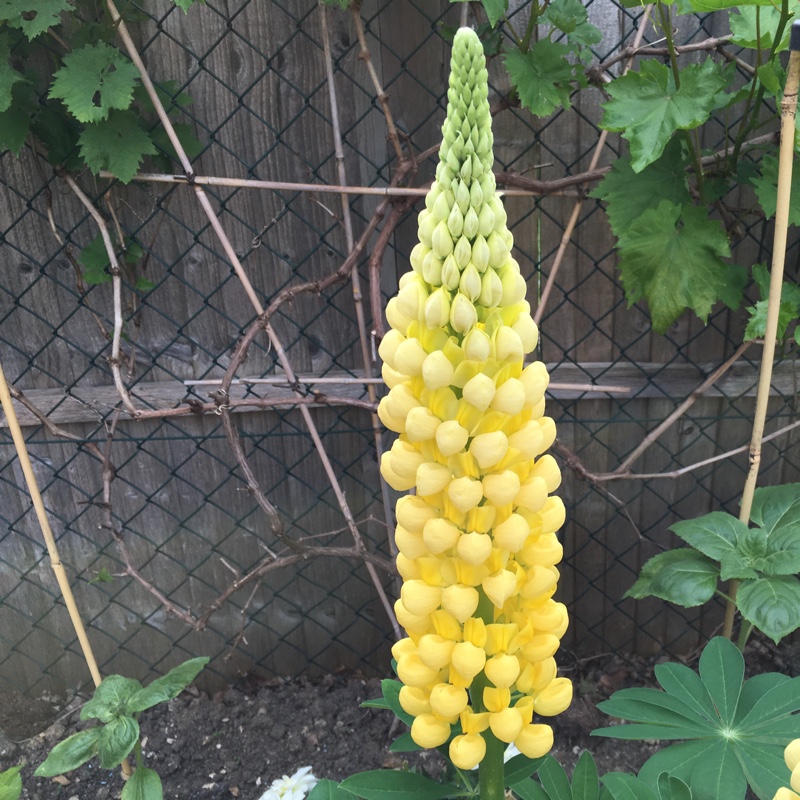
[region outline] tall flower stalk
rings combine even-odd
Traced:
[[[555,423],[543,414],[548,375],[541,361],[524,366],[524,357],[536,348],[538,332],[525,297],[527,286],[511,253],[513,241],[495,184],[487,76],[482,46],[474,31],[462,27],[454,37],[446,119],[436,176],[419,219],[419,241],[410,255],[412,270],[401,278],[397,296],[390,300],[385,311],[391,328],[380,346],[385,381],[390,390],[378,408],[381,421],[400,436],[381,461],[381,472],[393,489],[409,493],[397,501],[397,565],[404,582],[395,611],[408,636],[394,645],[402,707],[415,718],[410,733],[417,744],[430,749],[449,743],[449,758],[461,769],[481,768],[481,797],[486,800],[503,798],[502,756],[507,742],[531,758],[545,754],[553,745],[552,727],[536,720],[562,712],[571,703],[572,683],[558,675],[554,655],[568,624],[566,606],[553,600],[563,550],[555,534],[566,518],[562,501],[551,494],[562,480],[555,459],[545,453],[556,437]]]

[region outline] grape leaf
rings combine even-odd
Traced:
[[[24,80],[24,76],[9,64],[9,60],[11,51],[8,34],[0,34],[0,112],[6,111],[12,105],[12,88],[20,81]]]
[[[508,5],[507,0],[481,0],[481,3],[487,16],[489,22],[492,27],[496,26],[498,21],[504,16],[507,11]]]
[[[544,39],[532,45],[526,54],[516,49],[504,54],[504,62],[522,104],[538,117],[547,117],[558,107],[570,108],[571,82],[574,78],[573,67],[565,57],[573,51],[565,45],[552,42],[548,39]]]
[[[754,278],[759,288],[761,299],[753,306],[746,308],[750,316],[744,335],[745,341],[764,337],[766,330],[766,323],[769,304],[768,298],[769,292],[769,272],[764,265],[755,265],[752,270]],[[782,288],[780,309],[779,307],[777,334],[778,340],[784,340],[790,323],[800,316],[800,285],[784,282]]]
[[[743,48],[759,49],[767,51],[772,48],[775,33],[781,16],[780,8],[767,6],[760,8],[751,6],[738,9],[739,13],[729,13],[729,22],[732,34],[731,42]],[[784,51],[788,47],[791,24],[785,27],[784,33],[776,52]],[[794,15],[790,12],[789,19]]]
[[[138,124],[136,115],[129,111],[112,111],[105,122],[88,124],[79,137],[80,153],[89,168],[96,173],[104,169],[110,170],[123,184],[129,182],[137,172],[143,156],[147,154],[154,154],[156,149],[147,133]]]
[[[82,123],[98,122],[107,118],[110,109],[127,109],[131,104],[135,82],[139,75],[138,70],[115,48],[103,42],[92,45],[87,45],[64,56],[64,66],[56,72],[50,92],[50,97],[61,99],[72,114]]]
[[[10,26],[21,29],[24,35],[30,40],[44,32],[50,27],[59,23],[61,12],[66,11],[72,11],[72,5],[66,0],[0,0],[0,22],[6,21]]]
[[[696,12],[700,12],[705,13],[742,6],[768,6],[773,4],[773,0],[689,0],[691,8]]]
[[[636,173],[660,157],[675,131],[693,129],[704,123],[715,109],[727,101],[723,91],[730,78],[730,69],[717,64],[709,58],[701,65],[689,65],[680,71],[680,88],[676,86],[674,75],[668,67],[653,60],[644,60],[639,71],[632,71],[609,84],[607,89],[612,98],[605,106],[601,126],[611,131],[621,131],[623,138],[630,140],[631,166]]]
[[[0,151],[6,149],[18,156],[30,130],[31,118],[26,112],[18,108],[13,107],[0,113]]]
[[[680,142],[676,138],[668,144],[660,158],[636,174],[631,167],[629,158],[618,158],[601,183],[589,195],[607,202],[606,213],[613,231],[618,238],[632,222],[648,209],[656,208],[659,202],[665,199],[680,205],[689,205],[690,197],[686,183],[686,174]]]
[[[541,19],[567,35],[568,42],[588,47],[601,41],[603,37],[602,31],[588,21],[588,13],[581,0],[553,0],[545,12]]]
[[[188,10],[197,2],[204,4],[205,0],[175,0],[175,4],[185,12],[183,13],[188,13]]]
[[[722,298],[729,306],[744,288],[740,274],[720,259],[731,255],[728,241],[720,222],[709,220],[705,209],[680,205],[663,199],[655,209],[649,209],[632,222],[619,238],[618,247],[620,259],[619,268],[629,305],[645,297],[649,306],[653,327],[659,333],[664,333],[686,308],[691,308],[704,323],[715,302]]]
[[[776,211],[778,171],[778,158],[772,155],[765,155],[761,162],[761,175],[751,180],[759,202],[767,218],[773,217]],[[791,195],[789,209],[789,224],[800,225],[800,170],[792,170]]]

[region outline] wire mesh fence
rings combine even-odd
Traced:
[[[41,488],[102,670],[146,678],[194,654],[212,655],[211,674],[221,681],[249,671],[286,675],[356,668],[383,674],[393,632],[362,560],[349,558],[301,559],[248,583],[216,605],[221,594],[280,544],[235,460],[218,413],[116,421],[118,398],[108,360],[114,316],[111,284],[89,280],[77,256],[98,234],[91,216],[35,152],[0,156],[3,279],[0,288],[0,339],[6,376],[49,421],[46,425],[24,404],[18,409]],[[612,470],[742,342],[743,317],[721,310],[705,326],[685,315],[663,337],[652,333],[645,308],[627,308],[615,269],[613,241],[598,201],[586,201],[541,324],[540,356],[565,388],[553,389],[548,412],[558,420],[568,514],[561,593],[575,620],[563,646],[581,656],[605,652],[686,652],[719,624],[719,609],[686,611],[655,601],[622,600],[643,561],[671,540],[666,527],[677,519],[735,506],[746,468],[746,455],[702,467],[680,477],[596,483],[569,469],[574,457],[596,474]],[[134,34],[150,73],[192,99],[179,113],[204,145],[193,166],[196,174],[299,184],[339,184],[320,8],[315,2],[215,2],[183,13],[167,1],[142,5]],[[135,181],[126,187],[84,179],[95,205],[141,249],[124,274],[122,374],[140,409],[207,403],[230,364],[236,341],[257,318],[234,271],[186,182]],[[294,369],[359,532],[371,553],[391,557],[371,416],[367,408],[332,404],[329,397],[369,401],[354,289],[348,281],[282,304],[271,323]],[[33,694],[60,693],[86,682],[79,649],[57,591],[5,426],[0,431],[0,686]],[[276,348],[258,338],[237,372],[236,398],[284,399],[287,404],[232,414],[247,461],[292,538],[333,547],[349,545],[352,536],[301,413],[291,400]],[[204,185],[263,305],[291,284],[325,278],[348,256],[339,197],[322,190]],[[436,144],[446,101],[447,33],[460,11],[443,3],[366,0],[360,9],[371,61],[388,96],[405,148],[417,154]],[[353,186],[386,187],[396,166],[382,110],[349,13],[328,9],[327,17],[347,181]],[[573,107],[542,121],[513,106],[496,115],[497,169],[549,179],[586,171],[598,140],[601,92],[590,88],[575,96]],[[671,472],[747,442],[758,354],[755,347],[636,462],[641,473]],[[534,306],[577,197],[509,195],[505,204]],[[608,0],[588,1],[590,20],[605,32],[593,55],[601,61],[631,40],[643,14]],[[379,265],[382,301],[393,293],[417,236],[413,209],[401,216]],[[764,475],[767,482],[797,481],[800,461],[789,434],[765,445]],[[769,423],[777,428],[795,415],[794,361],[779,370]],[[739,232],[738,260],[764,261],[768,248],[768,224],[757,219]],[[374,216],[382,198],[356,191],[348,200],[357,236]],[[719,34],[726,21],[699,14],[678,32],[684,43]],[[719,147],[728,119],[704,128],[704,148]],[[497,98],[507,96],[507,80],[496,58],[489,75]],[[109,504],[104,498],[103,458],[115,468]],[[621,153],[620,141],[610,136],[601,164]],[[433,161],[419,163],[418,185],[431,178]],[[527,2],[513,5],[511,22],[527,19]],[[370,284],[366,254],[358,264],[363,286]],[[616,393],[586,391],[591,383],[616,386]],[[388,596],[397,594],[390,574],[380,575]],[[658,35],[648,25],[644,42]]]

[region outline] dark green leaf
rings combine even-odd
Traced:
[[[800,677],[779,681],[764,693],[753,705],[739,727],[749,733],[757,731],[760,726],[770,727],[780,718],[800,710]],[[800,724],[800,716],[796,719]]]
[[[168,701],[178,696],[196,677],[209,661],[209,657],[197,657],[181,664],[132,695],[128,699],[126,707],[131,714],[142,711],[163,702]]]
[[[19,155],[24,145],[32,124],[30,115],[21,109],[12,107],[0,113],[0,151],[7,149],[15,155]]]
[[[739,724],[749,713],[762,696],[771,690],[790,680],[788,676],[778,673],[766,673],[747,679],[744,683],[737,707],[735,722],[737,729]]]
[[[97,573],[94,578],[89,581],[90,584],[103,583],[113,582],[114,578],[108,571],[105,567],[102,567]]]
[[[503,18],[503,17],[507,11],[507,0],[481,0],[481,4],[486,12],[489,22],[492,27],[496,26],[498,21]]]
[[[666,772],[682,780],[691,786],[690,782],[692,771],[697,764],[702,764],[710,751],[717,746],[719,739],[700,739],[695,741],[689,741],[671,745],[659,751],[647,760],[639,772],[639,777],[652,787],[656,788],[658,777],[661,773]]]
[[[308,795],[306,800],[353,800],[353,795],[349,792],[341,788],[337,782],[329,779],[320,779],[312,789]]]
[[[532,759],[522,754],[510,758],[504,767],[504,777],[506,786],[513,786],[531,776],[541,765],[544,761],[544,757]]]
[[[38,777],[52,777],[75,769],[96,755],[98,747],[97,743],[102,727],[95,727],[74,734],[56,745],[45,760],[33,774]]]
[[[396,680],[390,679],[385,679],[381,681],[383,697],[389,707],[400,720],[410,726],[413,722],[414,718],[403,709],[399,700],[399,692],[402,687],[402,683]]]
[[[142,688],[138,681],[118,675],[112,675],[105,678],[96,689],[91,700],[82,707],[80,717],[82,719],[98,719],[105,723],[109,722],[121,713],[124,713],[126,702],[134,693]]]
[[[121,800],[163,800],[163,793],[161,779],[155,770],[142,767],[137,767],[132,775],[125,784],[121,796]]]
[[[712,560],[690,548],[682,548],[662,553],[652,558],[643,566],[640,577],[624,596],[638,599],[648,596],[654,596],[687,607],[702,605],[712,597],[716,588],[719,576],[719,570]]]
[[[67,122],[61,103],[53,103],[42,106],[32,124],[32,131],[45,147],[47,152],[47,160],[52,164],[66,164],[75,160],[77,156],[77,150],[78,132]]]
[[[188,11],[196,2],[199,4],[204,4],[206,0],[175,0],[175,4],[185,12],[183,13],[188,13]]]
[[[101,768],[110,769],[120,764],[132,750],[139,738],[139,726],[136,720],[128,716],[120,716],[112,720],[102,727],[97,740],[97,749]]]
[[[569,780],[563,767],[551,756],[546,756],[544,761],[537,771],[537,774],[543,788],[546,792],[550,800],[572,800],[572,795]]]
[[[744,660],[740,651],[731,641],[723,637],[715,637],[705,647],[699,662],[699,673],[722,721],[727,725],[732,724],[741,691],[744,674]]]
[[[554,43],[548,39],[542,39],[532,45],[526,54],[515,48],[504,55],[504,63],[519,96],[521,104],[537,117],[549,117],[558,107],[570,108],[571,83],[574,78],[573,68],[567,58],[571,48],[559,43]]]
[[[574,769],[572,779],[572,800],[599,800],[599,783],[597,766],[591,754],[588,750],[583,750]]]
[[[111,276],[106,268],[111,264],[102,235],[98,234],[89,244],[81,250],[77,257],[80,264],[84,267],[83,278],[88,285],[98,285],[111,281]]]
[[[747,783],[740,765],[735,755],[733,742],[727,741],[721,741],[706,753],[701,763],[696,764],[691,776],[690,784],[694,800],[719,800],[719,798],[745,798]]]
[[[22,768],[21,764],[6,770],[0,773],[0,800],[18,800],[22,790],[22,783],[19,773]]]
[[[410,732],[405,732],[392,742],[389,748],[390,752],[413,752],[425,749],[416,743],[412,738]]]
[[[776,156],[766,154],[761,161],[761,176],[752,179],[751,183],[754,187],[758,201],[767,218],[773,217],[776,211],[778,171],[778,160]],[[791,194],[789,208],[789,225],[800,225],[800,171],[793,170],[791,182]]]
[[[174,123],[173,127],[184,150],[188,158],[192,160],[198,156],[202,151],[203,147],[199,140],[194,134],[191,127],[187,124],[181,123]],[[179,162],[180,160],[164,128],[159,126],[149,132],[152,140],[156,146],[174,160]]]
[[[10,26],[21,29],[24,35],[30,40],[43,33],[50,27],[59,24],[62,11],[73,11],[70,3],[65,0],[0,0],[0,21],[7,21]]]
[[[698,714],[692,705],[668,693],[650,688],[633,688],[616,691],[611,698],[603,703],[602,710],[606,713],[636,722],[656,723],[671,726],[691,728],[712,733],[716,731],[717,725],[706,718],[704,714]]]
[[[391,710],[391,707],[387,701],[384,697],[379,697],[381,698],[376,698],[367,700],[361,703],[359,707],[366,708],[373,708],[380,709]]]
[[[649,209],[631,224],[619,239],[618,248],[620,259],[619,267],[629,305],[643,298],[648,302],[654,329],[662,334],[687,308],[693,310],[701,320],[705,321],[717,300],[722,299],[729,305],[743,285],[731,286],[732,281],[740,281],[742,275],[721,261],[730,254],[727,236],[719,222],[709,219],[705,209],[678,205],[663,199],[656,209]]]
[[[689,0],[691,7],[697,12],[709,12],[733,8],[743,6],[766,6],[772,4],[772,0]]]
[[[800,582],[795,576],[775,576],[744,581],[740,586],[736,598],[737,606],[743,617],[777,643],[788,634],[800,627]]]
[[[537,782],[530,778],[527,778],[513,786],[513,793],[522,800],[550,800],[549,796]]]
[[[154,154],[156,150],[149,136],[139,125],[135,115],[128,111],[111,111],[107,122],[88,124],[79,138],[80,152],[88,167],[96,174],[105,168],[113,173],[121,182],[127,183],[134,177],[145,154]]]
[[[783,756],[784,747],[780,745],[753,744],[746,740],[737,742],[737,751],[746,779],[758,797],[767,800],[772,800],[779,788],[787,785],[787,771]]]
[[[762,487],[755,490],[751,512],[751,518],[753,522],[765,528],[771,540],[783,531],[788,535],[786,541],[781,540],[781,545],[788,545],[790,541],[800,535],[800,484],[796,483],[769,487]],[[800,304],[800,287],[792,287],[797,294],[797,298],[791,293],[791,301]]]
[[[567,40],[572,44],[576,44],[588,47],[601,41],[603,37],[602,32],[595,26],[588,22],[588,13],[581,0],[553,0],[547,8],[540,20],[550,24],[567,35]]]
[[[738,551],[735,551],[722,557],[720,564],[720,579],[724,581],[732,579],[742,580],[759,577],[759,574],[750,565],[750,560]]]
[[[781,8],[766,6],[760,8],[753,6],[740,8],[737,13],[729,13],[729,22],[731,30],[731,42],[740,47],[768,51],[772,49],[775,34],[781,15]],[[791,24],[791,20],[784,30],[783,36],[776,51],[777,52],[787,49]],[[790,19],[794,15],[790,13]]]
[[[607,90],[612,98],[604,107],[605,112],[600,124],[608,130],[620,132],[630,143],[632,169],[637,172],[659,158],[676,130],[689,130],[702,125],[719,105],[719,96],[730,80],[732,71],[708,58],[702,65],[688,65],[680,71],[680,88],[676,87],[674,76],[670,68],[652,59],[643,61],[639,71],[631,71],[609,83]]]
[[[667,773],[662,773],[657,780],[657,787],[660,800],[692,800],[692,793],[687,784],[678,778],[671,776]]]
[[[708,730],[691,727],[672,727],[658,723],[650,724],[633,723],[624,725],[615,725],[610,727],[591,730],[591,735],[607,738],[615,738],[627,740],[650,740],[665,741],[697,738],[708,735]],[[603,703],[611,701],[605,701],[597,706],[602,710],[606,711]],[[615,716],[613,712],[605,712]]]
[[[0,33],[0,112],[4,112],[11,106],[12,100],[12,87],[17,83],[25,79],[23,75],[15,69],[8,63],[10,55],[10,41],[7,34]]]
[[[440,784],[420,774],[390,770],[375,770],[352,775],[340,783],[341,788],[366,800],[407,800],[412,797],[421,800],[436,800],[454,794],[459,794],[458,788],[452,784]]]
[[[697,518],[681,521],[674,524],[669,528],[688,544],[708,557],[718,561],[728,553],[736,549],[737,539],[748,531],[747,526],[737,518],[724,512],[716,511]]]
[[[602,781],[608,789],[615,800],[658,800],[656,795],[643,781],[636,777],[627,773],[617,772],[612,772],[602,776]]]
[[[698,714],[710,720],[715,720],[717,716],[714,706],[701,678],[695,672],[685,665],[669,662],[656,665],[655,670],[656,678],[665,691],[683,702]]]
[[[139,74],[135,66],[121,55],[119,50],[103,42],[99,42],[73,51],[63,57],[63,67],[56,72],[49,96],[61,99],[72,114],[82,123],[98,122],[107,118],[111,109],[127,109],[132,102],[134,84]]]

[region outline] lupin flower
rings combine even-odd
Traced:
[[[561,483],[556,460],[544,453],[555,440],[555,424],[543,413],[548,374],[540,361],[524,367],[524,357],[536,348],[538,332],[525,299],[526,285],[511,251],[513,240],[495,186],[487,77],[482,46],[475,32],[465,28],[455,34],[446,115],[437,174],[419,217],[419,242],[410,255],[412,270],[401,278],[397,296],[388,302],[387,316],[391,329],[380,345],[384,378],[389,389],[377,412],[385,425],[400,435],[381,462],[382,475],[396,491],[417,490],[397,501],[397,565],[404,582],[395,613],[409,636],[394,645],[402,706],[414,719],[410,735],[422,747],[437,747],[450,740],[452,724],[460,723],[461,733],[450,742],[449,755],[458,768],[473,769],[487,753],[487,731],[531,758],[546,754],[553,744],[552,728],[536,719],[561,713],[571,703],[572,683],[558,676],[554,656],[568,623],[565,605],[553,600],[562,550],[555,533],[564,522],[564,503],[552,494]]]
[[[791,773],[790,783],[791,789],[785,787],[781,787],[774,796],[773,800],[800,800],[800,739],[795,739],[785,748],[784,755],[784,759],[787,766]]]

